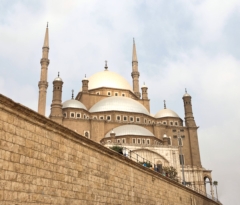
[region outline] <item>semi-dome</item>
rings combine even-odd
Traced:
[[[154,137],[153,133],[146,129],[146,128],[136,125],[122,125],[124,126],[120,126],[113,129],[114,133],[115,131],[115,136],[134,135],[141,136],[150,136]],[[112,130],[108,132],[105,136],[106,137],[110,137],[110,133],[112,132]]]
[[[127,112],[140,113],[148,115],[150,115],[147,109],[140,103],[132,99],[127,97],[118,96],[114,96],[112,97],[108,97],[98,102],[90,108],[89,112],[95,113],[94,112],[114,111],[120,111]]]
[[[88,84],[88,88],[89,90],[102,87],[116,88],[121,89],[132,90],[132,86],[129,84],[127,80],[120,75],[114,72],[112,72],[108,70],[104,70],[95,74],[88,78],[89,82]]]
[[[78,108],[82,109],[87,110],[87,109],[84,104],[77,100],[71,99],[72,100],[68,100],[63,103],[63,108]]]
[[[156,113],[157,114],[153,117],[157,118],[170,117],[175,117],[179,118],[179,116],[173,111],[169,109],[163,109]]]

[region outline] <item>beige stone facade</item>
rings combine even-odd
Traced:
[[[0,96],[0,204],[8,205],[17,204],[32,204],[41,205],[45,204],[84,205],[112,205],[116,204],[127,205],[160,205],[165,204],[188,205],[213,205],[218,203],[176,182],[117,153],[49,119],[1,95]]]

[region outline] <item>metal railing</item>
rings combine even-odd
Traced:
[[[126,143],[127,146],[143,147],[162,147],[167,148],[165,147],[174,148],[178,148],[178,146],[167,145],[159,144],[144,144],[130,143]],[[122,146],[125,144],[118,142],[120,143],[116,142],[105,142],[104,145],[111,145],[115,146],[117,145]]]
[[[177,182],[182,185],[184,186],[179,177],[175,177],[175,178],[168,176],[167,175],[162,169],[160,171],[156,164],[150,161],[134,152],[134,150],[132,151],[124,146],[123,148],[121,143],[109,143],[107,144],[111,144],[114,146],[118,146],[122,147],[122,155],[140,164],[153,170],[175,182]],[[199,189],[195,187],[195,185],[190,182],[187,182],[185,186],[186,187],[203,195],[210,199],[211,199],[217,202],[222,205],[222,203],[216,198],[211,195],[207,194],[206,192]],[[110,146],[109,148],[111,148]]]

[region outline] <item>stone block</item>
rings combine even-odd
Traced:
[[[15,137],[16,136],[8,132],[5,132],[5,140],[9,142],[13,142],[13,140]]]
[[[22,192],[18,192],[17,197],[19,202],[20,201],[24,203],[25,202],[29,202],[30,200],[30,194]]]
[[[26,171],[26,166],[22,164],[16,163],[14,163],[14,167],[15,171],[21,173],[25,173]]]
[[[19,137],[19,136],[15,138],[13,138],[13,142],[16,144],[23,146],[25,146],[26,142],[26,139],[22,138],[24,137]]]
[[[19,164],[20,160],[20,155],[15,153],[11,153],[11,159],[9,159],[13,162],[18,162]]]
[[[0,111],[1,121],[7,122],[9,115],[10,114],[6,112],[1,109]]]
[[[17,178],[18,174],[16,172],[6,171],[5,172],[5,180],[13,181],[17,181]]]
[[[1,205],[1,201],[2,203],[4,198],[3,190],[0,190],[0,203]]]
[[[2,140],[6,141],[6,137],[4,136],[6,136],[6,132],[4,130],[0,129],[0,140]]]
[[[4,199],[4,200],[9,201],[17,201],[17,192],[6,190],[3,191]]]
[[[11,190],[12,188],[12,182],[10,181],[4,180],[0,180],[0,190]]]
[[[3,130],[10,133],[15,134],[15,126],[6,122],[4,122],[3,125]]]

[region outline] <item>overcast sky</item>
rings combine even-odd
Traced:
[[[64,81],[63,96],[63,101],[70,99],[72,89],[76,90],[75,95],[79,92],[84,75],[90,76],[95,73],[104,69],[104,61],[108,60],[109,70],[122,74],[132,85],[131,76],[132,38],[135,38],[139,63],[140,85],[145,82],[149,89],[149,96],[151,104],[151,113],[155,114],[159,110],[163,108],[163,100],[167,101],[167,108],[174,110],[184,119],[184,111],[182,97],[186,87],[192,98],[194,116],[199,129],[199,139],[203,167],[213,170],[212,177],[219,182],[218,191],[220,201],[226,205],[235,205],[239,201],[240,185],[240,111],[239,107],[240,103],[240,4],[240,0],[160,0],[156,1],[148,0],[132,0],[70,1],[53,0],[49,1],[26,1],[0,0],[0,92],[14,100],[37,111],[38,93],[38,82],[40,78],[40,61],[46,25],[47,20],[49,22],[50,58],[48,77],[49,86],[47,96],[47,115],[49,115],[52,93],[52,82],[59,72]]]

